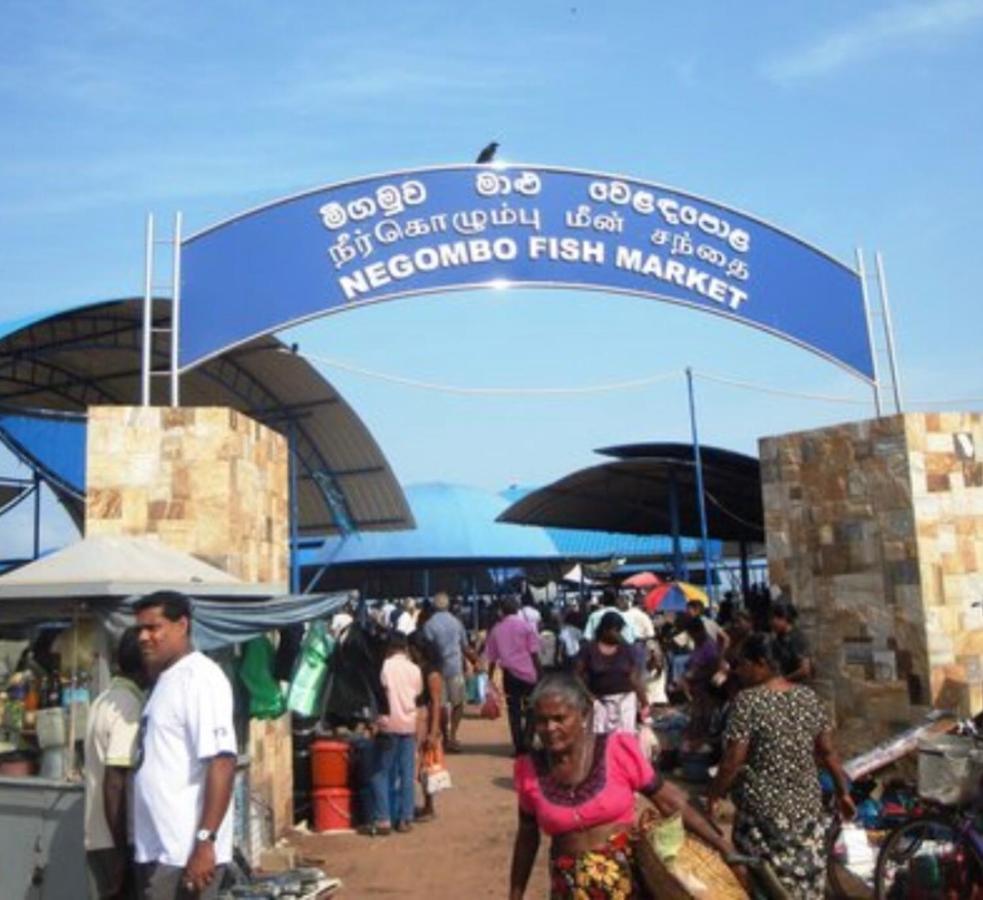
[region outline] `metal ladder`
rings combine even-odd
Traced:
[[[154,214],[147,215],[146,232],[141,363],[141,406],[150,406],[152,399],[152,378],[169,378],[169,406],[176,407],[180,402],[178,365],[180,313],[182,212],[176,212],[173,231],[170,237],[156,237]],[[153,369],[154,336],[158,334],[167,335],[169,366],[164,369]],[[165,267],[165,277],[169,276],[169,282],[158,284],[154,282],[157,269],[157,258],[160,248],[170,248],[170,265]],[[154,326],[154,311],[156,303],[169,299],[168,326]]]
[[[882,416],[883,399],[881,394],[889,389],[894,401],[895,413],[901,413],[903,409],[902,391],[897,362],[895,339],[882,253],[874,252],[875,267],[873,272],[867,270],[862,250],[858,247],[856,251],[856,272],[860,280],[873,372],[873,392],[876,416]],[[889,380],[886,384],[879,375],[881,365],[886,360]],[[876,286],[878,301],[876,308],[870,301],[870,285]],[[881,342],[877,341],[879,331]]]

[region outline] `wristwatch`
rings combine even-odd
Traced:
[[[217,832],[202,828],[198,830],[195,835],[196,841],[201,842],[209,842],[214,843],[217,838]]]

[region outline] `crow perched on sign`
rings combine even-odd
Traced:
[[[492,162],[494,158],[499,145],[498,142],[493,141],[481,150],[476,160],[476,164],[484,164]]]

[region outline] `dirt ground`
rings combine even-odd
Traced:
[[[460,735],[466,752],[447,757],[454,787],[438,796],[436,820],[415,825],[412,833],[370,838],[351,834],[310,835],[293,840],[302,854],[321,865],[329,875],[341,878],[345,886],[338,896],[345,898],[381,897],[434,898],[501,898],[507,896],[511,854],[517,814],[512,783],[512,761],[505,717],[494,722],[468,717],[462,725]],[[547,896],[545,839],[526,896],[537,898]]]

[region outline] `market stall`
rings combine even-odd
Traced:
[[[196,647],[230,663],[235,645],[284,626],[329,616],[348,600],[348,594],[285,596],[281,585],[246,584],[225,572],[150,539],[101,537],[82,541],[0,578],[0,635],[6,639],[0,650],[0,828],[20,837],[0,845],[0,867],[9,896],[18,898],[43,885],[46,898],[74,897],[84,878],[82,763],[80,751],[89,703],[108,683],[112,640],[131,622],[130,604],[142,595],[157,590],[177,590],[191,597],[194,604],[193,639]],[[236,795],[248,807],[248,782]]]

